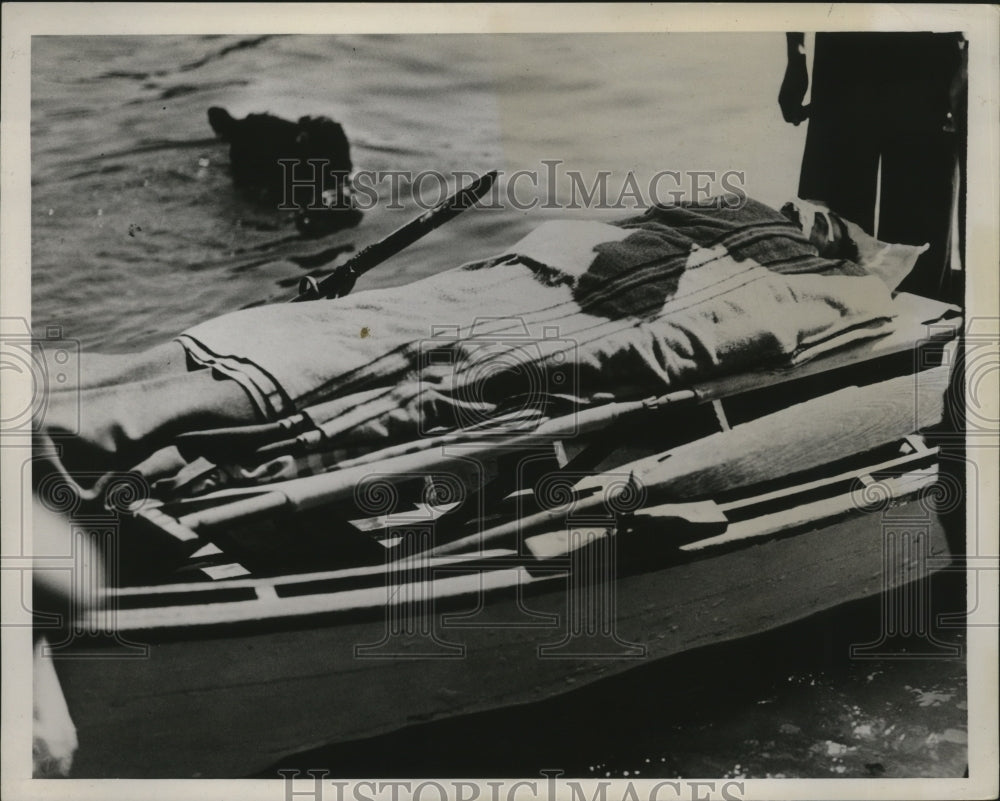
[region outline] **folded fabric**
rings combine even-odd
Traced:
[[[518,407],[544,404],[556,394],[589,404],[595,396],[636,397],[669,391],[718,374],[799,362],[827,349],[889,332],[893,314],[890,287],[853,260],[824,257],[793,219],[750,199],[737,210],[714,202],[658,207],[615,224],[548,222],[501,254],[402,287],[362,292],[337,300],[252,308],[214,319],[186,331],[178,338],[193,359],[241,382],[268,418],[336,399],[337,413],[327,422],[331,432],[348,445],[412,437],[433,429],[460,427]]]

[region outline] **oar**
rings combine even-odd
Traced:
[[[428,211],[394,231],[381,240],[367,247],[338,267],[331,274],[319,281],[312,277],[304,277],[300,283],[299,294],[290,302],[342,297],[350,292],[358,277],[400,251],[473,205],[490,190],[497,176],[497,171],[490,171]]]
[[[235,462],[276,442],[296,442],[301,438],[307,441],[313,438],[322,439],[322,424],[329,420],[337,418],[343,413],[344,398],[335,398],[302,409],[298,412],[273,422],[254,425],[244,425],[200,430],[181,433],[175,437],[173,443],[187,460],[201,456],[217,462]],[[355,393],[352,397],[353,401],[366,406],[370,400],[385,394],[387,389],[379,387]]]
[[[941,419],[949,368],[944,366],[862,387],[851,387],[799,404],[676,448],[662,455],[641,459],[616,469],[614,480],[625,474],[633,475],[640,485],[664,500],[684,501],[779,478],[862,453],[903,438]],[[413,452],[367,464],[272,485],[260,494],[222,505],[200,508],[175,520],[186,530],[192,531],[311,508],[351,498],[359,484],[370,477],[377,466],[379,476],[403,481],[412,475],[467,467],[469,459],[484,458],[500,450],[534,447],[541,441],[573,435],[605,426],[622,416],[672,398],[625,404],[613,404],[546,422],[536,430],[505,442],[485,441],[449,452]],[[512,532],[503,526],[434,548],[431,555],[468,547],[481,547],[494,539],[507,539]],[[580,481],[575,489],[585,494],[603,493],[607,489],[608,475],[596,475]],[[561,512],[543,512],[531,525],[551,524]],[[517,531],[523,530],[525,521],[519,521]]]
[[[616,505],[610,489],[627,472],[634,490],[640,487],[664,500],[681,502],[778,479],[856,455],[906,437],[921,428],[940,422],[948,379],[948,366],[941,367],[863,387],[850,387],[790,407],[681,446],[661,455],[642,459],[621,466],[612,473],[586,477],[574,487],[584,497],[573,509],[574,514],[603,510],[603,517]],[[428,554],[435,556],[494,544],[541,526],[564,522],[567,509],[549,510],[483,531],[431,549]]]
[[[636,476],[643,485],[666,487],[670,500],[684,500],[779,478],[859,454],[902,438],[941,421],[949,376],[947,364],[928,370],[861,387],[853,386],[782,410],[678,448],[664,458],[648,460],[636,469]]]
[[[223,495],[221,505],[210,505],[213,499],[209,496],[196,499],[198,510],[178,519],[184,527],[193,531],[212,526],[235,523],[285,511],[303,510],[352,497],[359,483],[377,473],[382,480],[406,481],[409,476],[467,466],[470,459],[485,459],[498,452],[509,453],[532,448],[571,436],[576,436],[603,429],[626,416],[653,410],[688,399],[690,394],[684,391],[638,401],[609,403],[566,416],[545,420],[531,431],[506,438],[466,440],[468,433],[460,431],[416,443],[389,447],[375,454],[353,460],[348,465],[326,473],[274,483],[262,489],[258,494],[231,502],[231,496]],[[443,449],[450,445],[462,445],[449,452]]]
[[[914,450],[908,454],[860,469],[725,503],[709,500],[685,503],[669,503],[640,509],[615,524],[555,530],[525,538],[524,546],[536,559],[547,560],[563,557],[625,526],[632,530],[653,529],[673,547],[681,547],[693,543],[706,547],[768,531],[772,533],[817,519],[860,508],[867,497],[864,492],[857,493],[856,482],[891,473],[894,477],[880,482],[881,489],[869,493],[874,502],[883,502],[917,492],[933,480],[937,471],[916,470],[937,456],[938,448],[926,448],[921,437],[911,437],[907,439]],[[770,508],[780,505],[780,511],[765,512],[752,518],[754,524],[746,525],[733,522],[735,516],[753,507]],[[833,492],[841,488],[840,496],[828,497],[825,493]],[[819,494],[823,496],[820,500],[802,500],[815,498]]]

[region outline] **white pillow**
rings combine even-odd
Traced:
[[[782,213],[808,233],[811,242],[816,246],[820,256],[825,258],[848,259],[858,264],[868,272],[878,277],[893,291],[912,270],[919,256],[929,248],[928,243],[918,246],[882,242],[866,232],[858,225],[829,210],[821,204],[796,198],[784,204],[781,209]]]

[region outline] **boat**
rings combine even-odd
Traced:
[[[289,755],[337,742],[365,738],[426,721],[543,700],[658,659],[770,630],[845,603],[911,584],[947,567],[961,537],[942,523],[953,496],[940,488],[949,467],[941,450],[958,439],[947,436],[952,375],[960,320],[953,306],[917,299],[916,311],[887,336],[842,348],[796,366],[718,378],[605,415],[606,425],[553,426],[559,436],[494,442],[472,472],[454,469],[477,452],[475,440],[455,440],[435,449],[436,469],[406,474],[406,451],[358,467],[381,480],[362,498],[356,474],[335,472],[270,486],[225,489],[192,498],[132,501],[111,517],[94,516],[87,524],[107,538],[108,582],[101,606],[82,611],[71,630],[47,633],[53,662],[80,740],[71,775],[81,778],[228,778],[255,775]]]

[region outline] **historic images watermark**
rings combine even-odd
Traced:
[[[855,512],[872,516],[881,527],[883,596],[881,635],[873,641],[853,644],[852,658],[954,659],[962,656],[960,648],[937,637],[934,629],[949,625],[932,600],[929,578],[934,571],[953,568],[953,555],[940,551],[932,534],[938,518],[962,512],[969,497],[957,475],[964,472],[965,457],[945,447],[982,434],[996,422],[978,400],[973,411],[967,412],[961,354],[971,355],[974,374],[970,391],[975,399],[979,385],[997,371],[996,338],[983,334],[983,324],[970,328],[981,333],[965,350],[960,349],[954,320],[942,331],[928,330],[927,341],[914,349],[914,433],[901,445],[899,470],[860,476],[851,490],[850,502]],[[581,395],[575,364],[576,345],[553,328],[534,336],[526,320],[477,320],[473,327],[443,327],[422,345],[422,368],[428,370],[434,387],[448,386],[458,423],[473,428],[486,424],[502,399],[508,403],[507,411],[520,421],[549,395]],[[541,437],[534,448],[523,448],[516,463],[517,486],[532,486],[532,504],[561,511],[558,527],[563,539],[559,568],[568,570],[566,603],[556,627],[562,626],[563,640],[538,647],[538,658],[569,656],[632,658],[644,656],[644,649],[620,638],[616,629],[616,530],[622,510],[613,510],[629,492],[604,497],[603,514],[580,516],[574,484],[587,476],[563,470],[538,474],[525,482],[531,463],[549,460],[553,443]],[[419,630],[444,653],[445,645],[427,621],[436,618],[432,585],[436,569],[428,555],[436,537],[431,522],[422,532],[420,579],[414,582],[413,563],[407,565],[406,587],[421,587],[412,603],[397,605],[382,647],[404,632],[411,636]],[[917,433],[929,412],[921,407],[932,395],[938,408],[943,402],[945,421],[926,435]],[[995,570],[995,557],[977,553],[954,562],[980,570]],[[952,378],[943,400],[936,384],[923,391],[934,371],[951,370]],[[504,425],[482,430],[482,437],[497,436],[497,449],[513,432]],[[525,607],[524,620],[504,622],[507,627],[545,625]],[[524,559],[527,531],[519,531],[517,541],[508,536],[505,545],[519,549],[516,556]],[[645,490],[625,474],[619,483],[639,498]],[[431,434],[441,423],[440,419],[421,420],[421,433]],[[484,625],[473,615],[457,624],[466,627]],[[978,474],[972,462],[972,494],[975,501]],[[978,517],[971,518],[973,537],[979,539]],[[496,544],[484,530],[481,548]],[[970,413],[977,429],[971,432],[963,419]],[[519,509],[518,520],[526,520],[531,510]],[[465,656],[453,642],[451,656]],[[488,387],[494,383],[508,388],[504,393]],[[458,497],[453,487],[446,496]]]
[[[0,416],[0,446],[14,451],[19,448],[26,453],[20,476],[21,501],[13,504],[21,512],[21,526],[4,539],[2,567],[8,577],[17,575],[20,604],[5,604],[1,623],[5,626],[20,626],[53,629],[66,625],[66,616],[51,612],[35,615],[32,597],[32,577],[37,574],[45,578],[55,586],[81,588],[77,581],[83,561],[80,551],[81,541],[72,535],[44,547],[33,541],[26,522],[30,519],[33,436],[45,418],[55,390],[78,383],[80,345],[76,340],[66,339],[58,326],[48,326],[42,335],[36,337],[25,317],[2,317],[0,321],[0,368],[4,381],[4,393]],[[67,501],[61,489],[43,487],[38,503],[42,509],[58,513],[58,507]],[[76,409],[75,421],[72,415],[67,415],[64,424],[71,435],[78,427],[78,407],[71,403],[66,408]],[[92,600],[97,587],[91,586],[82,592]],[[71,597],[79,598],[75,591]]]
[[[328,770],[310,770],[303,774],[294,769],[277,770],[284,782],[284,801],[450,801],[622,801],[741,801],[745,796],[745,783],[741,781],[697,780],[605,781],[562,779],[564,771],[556,769],[541,769],[542,779],[520,779],[516,781],[489,780],[478,782],[455,780],[373,780],[353,782],[340,780],[327,780]]]
[[[54,392],[78,385],[80,373],[80,341],[64,336],[61,326],[47,326],[42,335],[35,335],[24,317],[0,317],[0,369],[5,375],[4,388],[4,402],[0,412],[0,445],[22,445],[42,423]],[[75,419],[68,419],[62,422],[66,435],[76,434],[79,418],[77,405]]]
[[[419,390],[422,396],[440,397],[442,402],[422,405],[418,411],[420,434],[425,437],[446,426],[474,432],[480,438],[509,437],[539,414],[551,415],[558,399],[569,399],[562,410],[567,421],[572,421],[575,409],[572,399],[579,394],[579,348],[575,339],[561,336],[559,327],[552,325],[536,326],[524,317],[476,318],[469,326],[451,325],[434,325],[430,337],[419,342]],[[573,436],[576,432],[573,427],[560,431],[559,437]],[[539,440],[551,445],[552,438],[538,434]]]
[[[498,628],[544,630],[531,633],[537,659],[640,659],[646,656],[645,646],[622,639],[617,630],[617,521],[642,505],[646,491],[631,473],[569,471],[558,455],[563,442],[579,434],[579,411],[588,408],[580,384],[578,343],[550,325],[535,331],[526,318],[478,318],[469,326],[439,326],[419,346],[418,419],[419,434],[429,443],[423,470],[402,475],[372,474],[357,484],[354,503],[363,514],[382,518],[400,541],[385,568],[386,610],[385,629],[379,641],[356,644],[355,658],[465,658],[466,648],[448,638],[459,630]],[[541,572],[565,584],[559,609],[542,612],[525,603],[522,592]],[[449,587],[463,582],[461,592],[480,601],[474,611],[447,613],[442,605]],[[501,617],[483,614],[486,590],[510,594]],[[418,506],[401,503],[401,486],[421,487]],[[577,493],[577,483],[593,478],[600,482],[600,492]],[[497,505],[504,502],[514,518],[496,517]],[[438,557],[461,552],[464,558],[451,563]],[[454,525],[466,519],[476,521],[472,527]],[[471,568],[469,558],[479,556],[478,563]]]
[[[148,644],[133,641],[122,634],[119,625],[117,595],[105,591],[120,584],[123,570],[120,560],[122,545],[121,516],[129,506],[149,497],[149,486],[142,477],[134,473],[102,476],[103,502],[88,502],[87,494],[75,482],[85,477],[79,473],[72,480],[55,472],[47,472],[36,482],[34,508],[31,513],[34,526],[30,556],[21,570],[30,570],[36,590],[33,601],[26,604],[22,594],[22,607],[17,612],[21,622],[4,620],[4,625],[32,626],[37,634],[46,638],[43,656],[61,659],[121,659],[148,658],[150,651]],[[24,480],[30,483],[29,469],[45,461],[42,455],[26,463]],[[36,607],[39,589],[48,589],[41,607]],[[15,567],[4,555],[4,569]],[[21,587],[29,586],[25,576]]]
[[[944,558],[932,554],[928,560],[929,569],[965,573],[968,589],[968,608],[960,612],[942,612],[935,617],[938,628],[997,628],[1000,622],[983,601],[989,592],[986,588],[990,582],[995,583],[1000,564],[993,530],[979,512],[991,506],[989,472],[980,466],[990,459],[995,465],[1000,444],[997,433],[1000,422],[1000,395],[996,392],[1000,375],[1000,317],[972,316],[959,331],[959,346],[942,351],[942,362],[950,368],[951,379],[945,401],[945,426],[935,435],[940,447],[941,481],[930,499],[934,512],[965,523],[965,548]],[[936,326],[929,326],[928,339],[939,333]]]
[[[999,561],[980,516],[983,479],[973,450],[994,452],[998,446],[996,431],[1000,419],[995,390],[1000,368],[1000,319],[974,317],[965,323],[951,318],[927,326],[926,334],[914,350],[914,431],[926,414],[923,404],[941,404],[939,424],[909,438],[904,446],[933,457],[933,465],[907,475],[858,484],[854,491],[856,509],[880,517],[883,569],[879,634],[873,641],[851,644],[850,658],[908,660],[963,658],[964,647],[940,637],[946,629],[1000,626],[994,618],[981,619],[980,584],[995,575]],[[969,608],[945,611],[933,596],[932,575],[938,572],[963,572],[968,585]],[[897,502],[893,488],[917,481],[923,486],[907,505]],[[942,397],[932,378],[934,369],[947,369],[949,380]],[[947,549],[937,532],[943,527]]]
[[[5,374],[4,405],[0,414],[0,446],[26,453],[19,473],[20,503],[7,499],[19,512],[18,534],[6,537],[1,569],[17,576],[19,604],[5,605],[0,625],[7,627],[30,627],[45,640],[41,650],[45,657],[107,658],[107,647],[91,648],[86,644],[100,640],[115,643],[114,658],[148,656],[148,646],[126,640],[117,629],[117,609],[104,589],[120,580],[120,515],[128,506],[149,497],[150,487],[139,474],[75,470],[71,477],[60,464],[64,443],[79,433],[81,405],[80,342],[64,336],[60,326],[48,326],[36,336],[25,317],[7,317],[0,319],[0,368]]]
[[[546,210],[605,210],[644,211],[654,206],[676,204],[686,200],[727,209],[740,209],[747,200],[745,172],[737,170],[697,169],[663,169],[649,175],[628,171],[601,170],[586,172],[570,168],[561,159],[542,159],[537,167],[509,172],[500,171],[490,192],[476,203],[483,209]],[[278,209],[284,211],[318,210],[349,207],[363,212],[381,206],[387,210],[401,210],[412,204],[427,211],[439,205],[458,188],[478,178],[480,174],[470,171],[358,170],[346,177],[330,170],[330,163],[322,159],[296,160],[283,158],[280,162],[284,174],[283,197]]]

